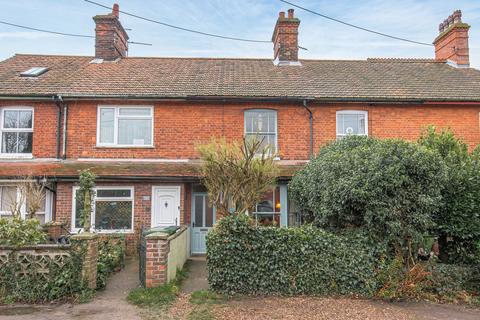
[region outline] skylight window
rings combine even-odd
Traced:
[[[33,67],[23,72],[20,75],[24,77],[37,77],[44,73],[48,71],[48,68],[46,67]]]

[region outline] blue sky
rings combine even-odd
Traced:
[[[470,35],[470,52],[471,62],[474,67],[480,68],[480,1],[475,0],[290,0],[301,5],[345,21],[401,37],[431,43],[438,33],[438,24],[456,9],[462,9],[463,21],[471,24]],[[289,6],[277,0],[118,0],[120,9],[150,18],[202,31],[240,37],[269,40],[279,11],[287,10]],[[433,48],[396,41],[347,27],[297,9],[295,15],[301,19],[299,44],[309,50],[300,52],[300,57],[307,59],[364,59],[368,57],[419,57],[430,58],[434,56]],[[167,28],[120,14],[122,24],[131,30],[129,34],[132,41],[153,43],[152,47],[131,45],[129,56],[231,57],[272,57],[272,45],[246,43],[210,38]],[[72,33],[94,34],[94,24],[92,18],[95,14],[103,14],[109,11],[80,0],[0,0],[0,20],[42,28]],[[71,38],[28,31],[0,24],[0,60],[4,59],[16,53],[34,53],[80,55],[94,55],[94,39]],[[113,5],[113,0],[96,0],[107,5]]]

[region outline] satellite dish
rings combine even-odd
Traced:
[[[354,131],[352,127],[347,127],[345,131],[346,131],[347,134],[353,134]]]

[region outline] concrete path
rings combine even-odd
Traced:
[[[192,256],[188,261],[189,267],[189,271],[187,277],[183,282],[181,288],[182,293],[189,294],[195,291],[203,290],[207,290],[209,287],[207,279],[206,260],[205,256]]]
[[[0,319],[5,320],[84,320],[115,320],[119,319],[140,320],[139,311],[136,307],[130,304],[126,300],[129,291],[139,285],[138,274],[138,260],[126,260],[125,269],[115,274],[109,279],[106,289],[97,293],[97,296],[91,302],[84,304],[66,304],[55,306],[16,306],[0,307]]]

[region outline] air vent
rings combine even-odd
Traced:
[[[23,77],[37,77],[44,73],[48,71],[48,68],[46,67],[33,67],[25,71],[20,74]]]

